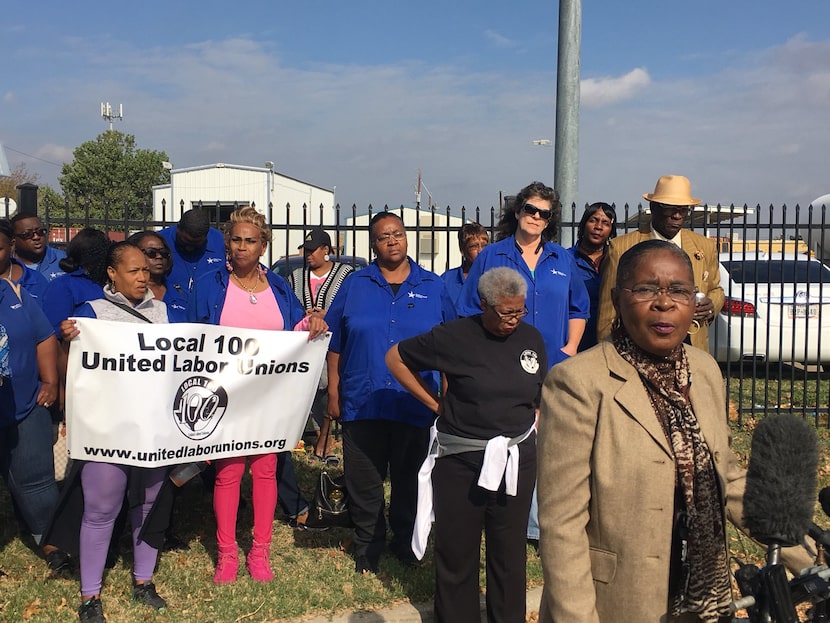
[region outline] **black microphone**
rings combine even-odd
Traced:
[[[819,493],[818,497],[821,507],[823,511],[826,515],[830,516],[830,487],[824,487]]]
[[[743,503],[743,522],[752,537],[764,544],[785,546],[801,544],[812,525],[818,458],[817,437],[813,428],[805,420],[793,415],[772,415],[761,420],[757,425],[753,435]]]

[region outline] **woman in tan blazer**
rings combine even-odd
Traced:
[[[615,623],[716,622],[726,615],[731,597],[725,533],[725,517],[740,525],[745,474],[730,451],[723,382],[718,366],[706,352],[682,344],[693,317],[695,284],[689,256],[674,244],[652,239],[635,246],[621,257],[613,300],[619,319],[611,339],[560,364],[548,375],[543,390],[540,419],[538,488],[541,531],[540,551],[545,581],[539,621],[563,623]],[[694,517],[684,539],[681,517]]]

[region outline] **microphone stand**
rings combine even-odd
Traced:
[[[766,566],[760,571],[760,578],[762,587],[760,609],[762,623],[799,623],[793,602],[786,572],[780,558],[782,542],[778,540],[769,540],[766,558]]]
[[[819,535],[815,535],[812,528],[809,535],[816,540],[817,550],[815,562],[816,566],[820,566],[826,564],[827,554],[827,548],[825,536],[825,531],[820,531]],[[825,623],[830,621],[830,617],[828,617],[827,604],[827,600],[821,600],[813,606],[811,619],[813,623]]]

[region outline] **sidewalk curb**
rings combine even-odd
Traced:
[[[294,619],[295,622],[310,623],[434,623],[432,602],[418,604],[404,603],[388,608],[375,611],[353,611],[330,615],[320,615],[312,618]],[[542,592],[542,586],[530,588],[527,593],[527,613],[537,613]],[[486,623],[485,596],[481,595],[481,611],[482,621]]]

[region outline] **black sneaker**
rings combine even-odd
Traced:
[[[100,599],[96,597],[92,597],[82,603],[78,610],[79,621],[82,623],[106,623]]]
[[[372,564],[366,556],[359,556],[355,562],[355,572],[360,574],[373,573],[377,573],[378,567],[377,563]]]
[[[190,549],[190,545],[174,534],[170,533],[165,536],[165,539],[163,544],[162,551],[185,551]]]
[[[147,582],[143,584],[138,584],[134,586],[133,595],[134,600],[135,600],[157,610],[160,610],[166,607],[166,601],[157,594],[155,586],[153,582]]]
[[[73,565],[71,557],[65,552],[59,549],[56,549],[45,555],[45,559],[52,576],[67,574],[73,572]]]

